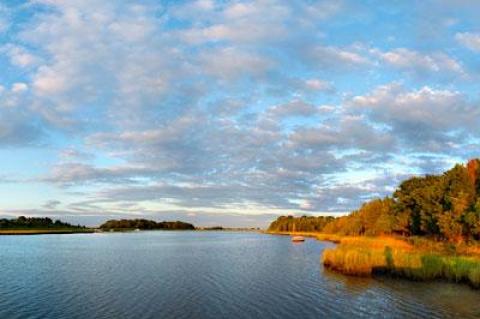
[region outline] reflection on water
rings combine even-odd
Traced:
[[[322,268],[321,270],[324,277],[332,281],[337,282],[337,288],[339,289],[346,290],[354,294],[356,293],[360,294],[369,289],[370,286],[375,284],[375,281],[370,278],[350,276],[346,276],[328,269]]]
[[[414,283],[401,280],[347,277],[324,269],[319,261],[322,250],[333,245],[308,239],[302,244],[293,244],[288,237],[248,233],[204,232],[139,232],[129,233],[0,237],[0,318],[354,318],[480,318],[480,293],[465,286],[443,283]]]

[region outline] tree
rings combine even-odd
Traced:
[[[297,231],[319,231],[347,235],[377,235],[393,233],[406,236],[415,235],[442,238],[455,242],[472,239],[480,239],[480,160],[476,159],[468,162],[467,166],[459,165],[455,166],[441,175],[428,175],[420,177],[413,177],[402,182],[394,193],[392,198],[377,199],[364,203],[360,208],[349,215],[329,220],[325,219],[318,220],[312,219],[314,217],[303,216],[299,218],[287,217],[281,217],[271,225],[271,229],[285,229],[291,231],[294,224]]]
[[[409,233],[416,235],[434,235],[439,233],[437,222],[437,218],[443,211],[443,177],[428,175],[424,177],[414,177],[403,182],[393,196],[395,201],[395,210],[401,214],[410,213],[409,229]]]
[[[462,241],[462,224],[458,222],[458,220],[452,212],[448,211],[440,214],[438,218],[438,222],[439,226],[442,236],[450,241],[457,242]]]
[[[473,209],[464,214],[463,219],[464,233],[467,238],[480,239],[480,198],[477,198],[476,204],[474,205]]]
[[[476,193],[480,192],[480,160],[478,159],[471,159],[467,164],[467,169],[469,178],[472,185],[474,186]]]

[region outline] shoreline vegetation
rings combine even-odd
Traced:
[[[463,165],[458,165],[441,175],[429,175],[422,177],[413,177],[401,183],[392,196],[372,200],[362,205],[362,207],[346,216],[339,217],[281,216],[270,225],[266,233],[277,234],[302,235],[337,243],[336,247],[324,250],[321,260],[326,268],[348,275],[363,276],[386,275],[418,281],[431,280],[443,280],[460,283],[466,283],[475,288],[480,288],[480,160],[474,159]]]
[[[468,284],[474,288],[480,288],[480,244],[468,244],[453,245],[447,242],[441,242],[419,237],[363,236],[342,236],[335,234],[330,234],[310,232],[277,232],[267,231],[266,234],[278,235],[301,236],[313,238],[322,241],[328,241],[338,245],[333,248],[325,249],[321,257],[321,261],[326,268],[346,275],[357,276],[369,276],[386,275],[396,278],[401,278],[416,281],[441,280]]]
[[[157,222],[152,220],[140,219],[122,219],[120,220],[109,220],[101,225],[100,225],[99,229],[103,231],[121,231],[144,230],[196,230],[193,224],[177,221],[171,222],[167,221]]]
[[[55,234],[79,234],[83,233],[114,232],[125,232],[139,230],[196,230],[192,224],[178,221],[172,222],[158,222],[142,219],[124,220],[110,220],[104,223],[99,228],[94,228],[78,225],[73,225],[57,220],[54,221],[47,217],[38,218],[34,217],[27,217],[21,216],[15,219],[0,219],[0,235],[32,235]]]
[[[0,230],[0,235],[34,235],[55,234],[80,234],[84,233],[86,234],[93,233],[96,231],[93,229],[88,228],[86,229],[20,229]]]
[[[27,217],[21,216],[15,219],[0,219],[0,235],[28,235],[51,234],[66,234],[89,233],[93,233],[94,229],[79,225],[73,225],[57,220],[54,221],[47,217],[37,218],[39,217]]]
[[[89,227],[65,223],[58,220],[54,221],[48,217],[42,218],[32,218],[21,216],[15,219],[0,219],[0,235],[31,235],[54,234],[69,234],[88,233],[111,232],[153,231],[159,230],[164,231],[220,231],[259,232],[260,228],[232,228],[220,226],[206,227],[196,227],[192,224],[180,221],[167,221],[157,222],[152,220],[140,219],[131,219],[109,220],[98,227]]]

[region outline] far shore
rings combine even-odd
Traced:
[[[93,229],[3,229],[5,230],[0,230],[0,235],[33,235],[54,234],[76,234],[89,233],[93,233],[96,231]]]
[[[192,230],[170,229],[107,229],[109,230],[98,228],[85,228],[83,229],[0,229],[0,236],[5,235],[36,235],[59,234],[81,234],[104,233],[109,233],[113,232],[118,233],[142,231],[140,232],[149,231],[186,231],[209,232],[262,232],[258,229],[236,228],[210,229],[206,228],[200,228]]]
[[[102,233],[121,232],[158,231],[218,231],[257,232],[262,231],[258,228],[248,227],[225,227],[220,225],[195,227],[193,224],[180,221],[164,221],[158,222],[153,220],[141,219],[132,219],[108,220],[100,225],[88,227],[87,226],[75,225],[57,220],[55,221],[48,217],[30,217],[21,216],[12,219],[0,218],[0,235],[31,235],[54,234]]]

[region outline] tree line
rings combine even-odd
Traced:
[[[19,216],[18,218],[10,219],[0,219],[0,229],[57,229],[80,228],[87,228],[84,226],[76,225],[72,225],[68,223],[63,222],[58,219],[54,221],[50,218],[46,217],[31,217]]]
[[[151,220],[141,219],[129,219],[131,220],[124,219],[119,220],[109,220],[101,225],[100,228],[105,230],[116,229],[123,230],[130,229],[153,230],[160,230],[158,229],[167,230],[194,230],[195,228],[192,224],[179,221],[168,221],[156,222]]]
[[[285,232],[290,232],[294,231],[301,232],[319,232],[323,230],[326,225],[334,220],[335,218],[331,216],[318,216],[320,217],[306,216],[297,217],[289,216],[280,216],[275,221],[271,223],[268,230],[270,231]]]
[[[428,175],[420,177],[413,177],[402,182],[393,194],[384,198],[372,200],[364,204],[358,209],[346,216],[328,219],[328,217],[300,217],[284,216],[280,217],[270,225],[269,230],[274,231],[292,231],[294,226],[296,231],[315,231],[343,235],[372,235],[393,234],[407,236],[427,236],[454,242],[473,240],[480,240],[480,159],[474,159],[463,165],[458,164],[451,169],[440,175]]]

